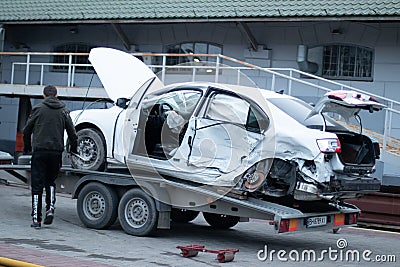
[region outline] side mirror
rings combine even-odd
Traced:
[[[119,107],[123,109],[126,109],[128,106],[129,99],[125,98],[118,98],[116,104]]]

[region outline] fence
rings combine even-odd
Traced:
[[[320,91],[324,93],[333,90],[352,90],[370,95],[386,105],[384,121],[382,146],[384,151],[387,147],[388,139],[392,134],[392,129],[394,128],[393,117],[400,115],[400,102],[353,87],[291,68],[264,68],[239,60],[226,56],[218,54],[177,54],[155,53],[133,53],[133,55],[142,58],[145,63],[156,72],[158,70],[160,79],[165,83],[167,71],[176,71],[175,73],[179,74],[178,68],[181,71],[190,72],[192,81],[200,80],[199,75],[207,75],[208,79],[216,83],[221,82],[221,73],[227,69],[235,69],[236,76],[229,76],[230,83],[243,84],[243,77],[250,76],[254,78],[263,78],[267,89],[275,91],[279,83],[282,87],[282,82],[286,83],[287,94],[292,95],[294,89],[301,85],[302,90],[308,90],[313,93]],[[35,65],[40,67],[38,84],[43,85],[45,75],[51,72],[50,68],[54,68],[63,69],[62,75],[67,75],[66,84],[59,84],[59,86],[64,86],[71,87],[75,86],[75,76],[80,68],[90,69],[91,65],[87,63],[75,63],[87,61],[88,53],[62,53],[40,52],[0,52],[0,56],[2,64],[1,70],[2,74],[7,73],[6,69],[10,69],[10,84],[16,84],[15,78],[17,73],[16,68],[20,65],[24,70],[24,84],[28,86],[32,73],[32,69]],[[51,62],[51,57],[65,57],[64,62],[55,63]],[[186,63],[177,67],[175,63]],[[20,75],[23,69],[18,71]]]

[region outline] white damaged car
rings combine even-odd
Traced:
[[[279,197],[306,201],[319,199],[336,200],[351,198],[365,193],[379,190],[381,182],[370,175],[374,172],[375,161],[379,156],[379,145],[367,136],[348,130],[330,116],[336,114],[346,120],[357,116],[362,109],[370,112],[382,110],[385,106],[366,95],[351,91],[335,91],[328,93],[313,107],[294,97],[252,87],[201,82],[182,83],[165,86],[149,68],[132,55],[109,48],[94,48],[90,53],[89,58],[110,98],[116,103],[112,108],[72,111],[71,115],[78,133],[78,157],[72,157],[72,165],[76,168],[95,170],[104,170],[108,164],[117,163],[127,165],[132,174],[156,175],[165,179],[181,179],[194,184],[214,186],[222,190],[227,189],[236,196],[251,195],[266,199]]]

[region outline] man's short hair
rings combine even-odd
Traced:
[[[56,87],[52,85],[49,85],[44,88],[43,93],[46,97],[55,97],[57,95],[57,91]]]

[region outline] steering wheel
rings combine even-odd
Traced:
[[[164,103],[160,103],[159,106],[159,115],[163,120],[167,117],[166,112],[173,110],[172,106],[169,104],[165,102]]]

